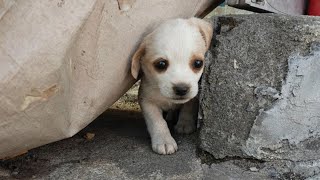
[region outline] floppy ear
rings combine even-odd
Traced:
[[[144,56],[145,52],[146,44],[145,46],[145,41],[143,40],[134,54],[131,61],[131,72],[132,76],[136,79],[138,79],[139,74],[140,70],[140,61],[143,56]]]
[[[191,18],[188,20],[190,20],[192,24],[193,24],[199,28],[199,31],[205,42],[206,49],[208,50],[208,49],[210,45],[213,34],[213,30],[212,25],[208,22],[204,20],[196,18]]]

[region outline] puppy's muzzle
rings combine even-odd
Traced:
[[[173,88],[174,93],[178,96],[185,96],[190,90],[190,86],[186,84],[182,83],[181,83],[174,85]]]

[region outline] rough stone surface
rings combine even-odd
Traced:
[[[320,18],[301,16],[296,17],[262,14],[218,17],[213,19],[215,34],[211,47],[207,55],[207,63],[201,83],[200,108],[201,131],[200,136],[201,141],[200,145],[202,149],[211,154],[216,158],[234,157],[255,159],[282,164],[287,164],[288,168],[304,177],[309,177],[319,173],[320,150],[320,56]]]
[[[288,159],[296,161],[304,161],[318,159],[320,160],[320,74],[320,49],[313,49],[313,53],[307,56],[293,55],[289,57],[289,70],[287,74],[286,80],[281,89],[281,98],[268,109],[260,113],[257,117],[252,128],[249,136],[243,149],[248,155],[262,159]]]

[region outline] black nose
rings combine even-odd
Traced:
[[[190,86],[186,84],[182,83],[181,84],[177,84],[173,86],[173,89],[176,95],[180,96],[184,96],[185,95],[189,92],[190,88]]]

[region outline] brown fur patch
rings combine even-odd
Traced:
[[[194,73],[196,73],[200,72],[203,68],[204,63],[204,59],[203,55],[195,55],[195,54],[190,58],[189,65],[189,66]],[[201,68],[195,68],[193,65],[194,61],[197,61],[195,60],[199,60],[203,61],[203,64]]]
[[[156,60],[152,60],[155,58],[151,56],[148,57],[145,57],[141,62],[141,67],[145,67],[143,69],[152,75],[152,76],[160,73],[164,73],[166,70],[162,71],[160,69],[160,71],[155,68],[154,63],[155,63],[159,60],[163,58],[157,58]],[[168,59],[167,62],[169,63]],[[169,68],[169,65],[168,66]]]
[[[159,58],[152,63],[153,67],[156,71],[156,72],[161,73],[165,72],[169,66],[169,61],[165,59],[161,58]],[[161,62],[159,61],[164,61],[166,64],[166,68],[164,69],[160,69],[156,68],[157,63]]]
[[[134,54],[132,58],[131,65],[131,72],[132,76],[136,79],[139,79],[141,75],[140,66],[141,58],[145,55],[146,51],[146,46],[144,40],[139,46],[135,53]]]
[[[199,29],[199,31],[205,43],[205,46],[208,47],[208,44],[207,44],[205,32],[201,29]]]

